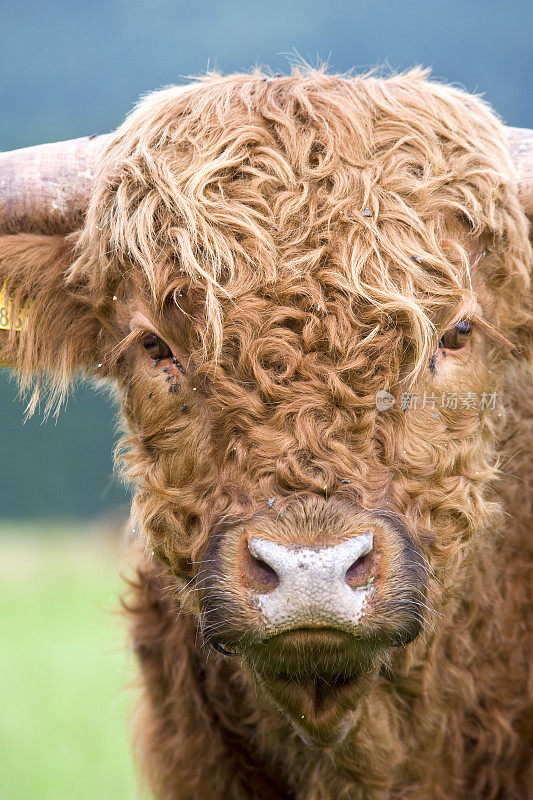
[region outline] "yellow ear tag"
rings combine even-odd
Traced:
[[[18,331],[22,330],[26,322],[28,311],[28,307],[21,307],[17,316],[13,316],[13,303],[4,285],[0,291],[0,329],[7,330],[13,330]]]

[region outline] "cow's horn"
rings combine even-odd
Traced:
[[[37,232],[66,233],[76,229],[81,223],[86,207],[99,156],[110,139],[110,134],[80,138],[56,143],[46,144],[0,153],[0,233]]]
[[[81,222],[86,206],[99,155],[110,139],[110,135],[100,135],[25,148],[0,154],[0,233],[31,232],[67,232],[75,229]],[[533,130],[520,128],[508,128],[508,138],[512,157],[518,173],[520,197],[527,215],[533,218]]]
[[[520,198],[526,213],[530,218],[533,218],[533,130],[522,128],[511,128],[507,128],[509,145],[512,158],[517,171],[519,182],[519,190]]]

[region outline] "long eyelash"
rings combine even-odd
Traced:
[[[459,320],[459,322],[469,322],[484,334],[488,338],[495,341],[511,350],[515,350],[515,344],[508,338],[497,328],[492,325],[476,313],[473,313],[463,320]],[[441,347],[441,342],[439,341],[438,346]]]
[[[111,351],[107,360],[110,366],[114,366],[129,346],[136,342],[139,342],[146,333],[146,331],[138,330],[134,330],[122,339]]]
[[[512,341],[505,336],[501,331],[476,314],[473,314],[469,320],[490,339],[499,343],[511,349],[516,348]]]
[[[106,361],[109,366],[114,366],[125,351],[133,344],[142,340],[142,338],[148,334],[154,332],[144,329],[138,328],[127,335],[112,349]],[[183,367],[179,370],[182,371]],[[156,359],[158,362],[160,359]]]

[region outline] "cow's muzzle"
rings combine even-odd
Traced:
[[[266,510],[246,519],[227,519],[213,531],[201,577],[203,637],[225,653],[235,652],[249,663],[256,680],[294,723],[305,740],[323,746],[342,739],[352,722],[361,698],[370,690],[390,647],[407,645],[420,632],[424,619],[426,574],[424,560],[399,515],[373,513],[344,501],[307,498],[287,502],[282,511]]]
[[[284,506],[283,515],[266,510],[247,519],[226,519],[213,533],[205,559],[205,570],[202,576],[204,608],[204,636],[228,649],[265,651],[263,646],[285,634],[310,630],[348,634],[350,640],[369,640],[382,646],[405,645],[416,636],[423,621],[426,577],[424,562],[400,517],[364,511],[352,503],[314,498],[299,499]],[[280,670],[292,669],[288,646],[283,648]],[[311,657],[311,667],[316,670],[320,657],[319,648],[314,647],[317,658]],[[301,650],[296,662],[303,664]]]
[[[372,557],[374,531],[368,530],[332,546],[309,547],[281,544],[251,535],[247,542],[248,554],[244,553],[242,559],[251,602],[255,604],[267,629],[276,634],[297,628],[331,627],[352,632],[364,613],[369,597],[373,594]]]

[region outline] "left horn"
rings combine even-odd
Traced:
[[[0,234],[25,232],[46,233],[68,233],[80,226],[87,206],[100,155],[110,139],[111,135],[100,135],[41,145],[0,153]]]
[[[525,211],[529,218],[533,218],[533,130],[522,128],[511,128],[507,128],[507,133],[511,156],[518,174],[519,186],[519,195]]]

